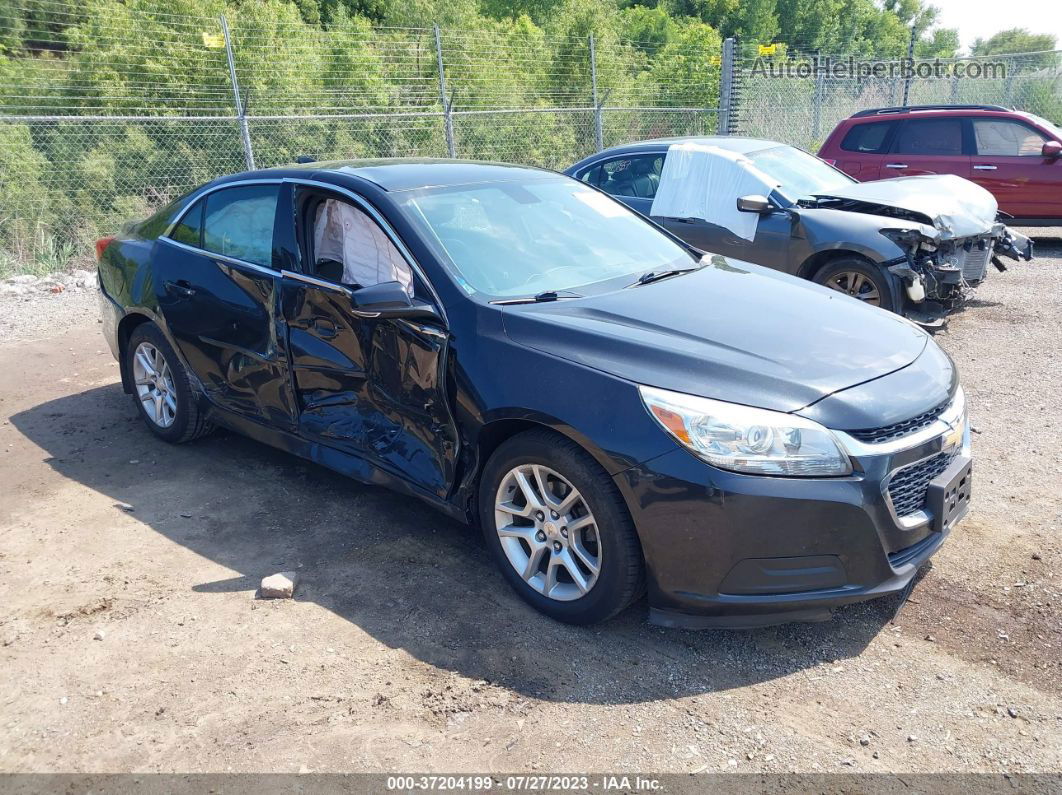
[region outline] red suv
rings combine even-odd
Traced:
[[[924,174],[953,174],[972,180],[990,191],[997,199],[1000,210],[1014,217],[1013,223],[1044,226],[1062,224],[1062,128],[1032,114],[992,105],[936,105],[899,107],[864,110],[841,122],[823,144],[818,156],[861,181]]]

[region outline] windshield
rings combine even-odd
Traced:
[[[691,253],[622,205],[599,192],[568,178],[559,178],[413,190],[400,204],[407,214],[447,255],[463,288],[498,298],[531,296],[546,292],[577,291],[591,284],[669,268],[690,268],[698,263]]]
[[[783,193],[792,197],[808,197],[844,188],[856,181],[825,163],[817,157],[796,148],[784,145],[752,152],[747,155],[759,169],[778,182]]]

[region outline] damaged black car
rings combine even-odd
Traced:
[[[104,335],[120,364],[121,382],[149,431],[167,443],[189,442],[222,426],[353,477],[423,501],[455,519],[479,527],[503,577],[524,600],[551,617],[577,624],[604,620],[646,595],[652,620],[671,626],[745,626],[827,618],[835,606],[903,592],[970,506],[971,468],[966,403],[954,365],[928,334],[903,318],[774,270],[697,250],[601,192],[554,172],[496,164],[409,160],[317,163],[245,173],[213,181],[97,246]]]
[[[739,137],[709,137],[645,141],[605,150],[573,165],[566,173],[617,198],[699,249],[724,254],[806,278],[907,317],[927,327],[940,326],[948,313],[960,309],[972,290],[985,280],[990,263],[1003,272],[1006,260],[1032,259],[1032,241],[1008,228],[992,194],[974,183],[952,175],[914,176],[860,183],[807,152],[777,142]]]

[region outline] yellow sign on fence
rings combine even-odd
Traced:
[[[204,32],[202,34],[203,45],[208,48],[224,48],[225,45],[224,38],[221,34],[217,34]]]
[[[769,45],[762,45],[762,44],[758,46],[758,52],[759,56],[774,56],[777,51],[777,44],[773,43]]]

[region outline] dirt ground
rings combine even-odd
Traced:
[[[0,620],[0,770],[88,772],[361,771],[534,772],[641,771],[1062,771],[1062,356],[1062,239],[1044,238],[1038,260],[991,275],[971,306],[937,338],[959,363],[971,405],[976,459],[975,508],[949,540],[898,615],[893,600],[846,608],[829,623],[743,631],[684,632],[650,627],[642,603],[608,624],[584,630],[555,623],[526,608],[505,585],[476,536],[414,501],[356,483],[235,435],[222,434],[182,447],[168,447],[147,433],[118,384],[118,370],[100,333],[88,295],[51,297],[0,306],[7,331],[0,346],[0,565],[4,604]],[[294,568],[303,576],[295,600],[265,602],[254,597],[262,575]]]

